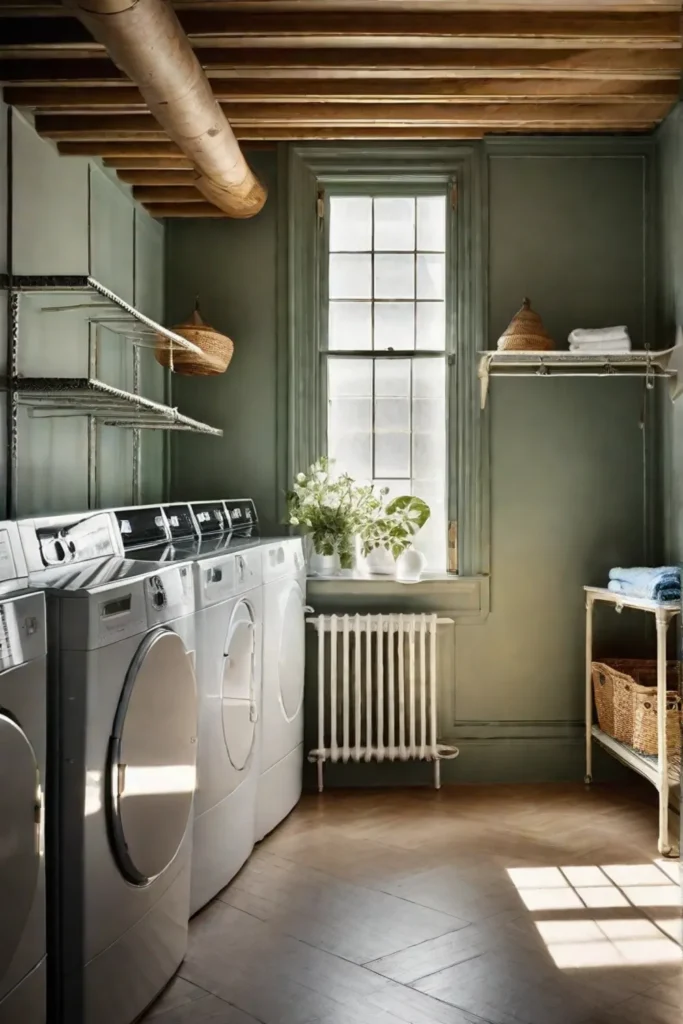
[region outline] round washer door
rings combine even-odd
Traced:
[[[0,787],[0,902],[2,925],[0,929],[0,984],[13,958],[23,933],[35,896],[40,860],[40,813],[39,769],[33,748],[25,734],[17,723],[0,710],[0,777],[3,781]]]
[[[305,602],[301,587],[293,582],[291,587],[284,596],[281,615],[278,672],[280,691],[280,697],[286,721],[292,721],[302,706],[304,690],[305,640]]]
[[[256,630],[253,613],[247,601],[243,600],[237,604],[231,617],[224,649],[224,659],[222,693],[222,713],[224,738],[229,759],[234,768],[239,771],[244,770],[254,746],[256,726],[254,683],[254,657],[256,642]]]
[[[110,743],[108,809],[111,842],[115,858],[124,877],[134,884],[145,885],[163,872],[175,858],[191,818],[196,776],[197,693],[193,665],[184,643],[176,633],[167,629],[158,629],[147,635],[141,644],[129,668],[117,711]]]

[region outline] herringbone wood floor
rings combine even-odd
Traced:
[[[683,1018],[683,969],[681,961],[681,892],[678,862],[659,862],[656,852],[656,810],[649,791],[635,785],[632,789],[568,786],[450,787],[443,790],[337,792],[306,797],[286,822],[260,846],[235,881],[192,922],[188,956],[179,976],[147,1016],[148,1024],[532,1024],[679,1024]]]

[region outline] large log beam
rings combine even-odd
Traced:
[[[491,48],[645,48],[678,49],[681,42],[680,18],[674,13],[570,13],[553,11],[533,12],[489,12],[409,13],[400,11],[389,14],[358,10],[351,19],[347,13],[331,11],[279,13],[232,12],[228,10],[184,9],[178,13],[182,27],[194,46],[242,48],[246,45],[283,47],[300,45],[317,47],[400,46]],[[52,50],[97,53],[103,49],[78,21],[65,18],[12,17],[4,22],[0,50],[9,53],[29,47],[45,52]]]

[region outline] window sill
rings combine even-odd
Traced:
[[[404,583],[390,577],[362,575],[349,569],[336,576],[312,576],[307,578],[307,596],[316,613],[360,614],[380,611],[415,612],[445,612],[459,620],[482,621],[487,617],[489,609],[489,580],[488,576],[464,577],[443,573],[426,574],[419,582]]]

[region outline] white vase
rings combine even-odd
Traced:
[[[366,568],[369,573],[373,575],[381,575],[394,576],[396,571],[396,563],[394,558],[390,551],[384,546],[379,546],[372,549],[365,559]]]
[[[309,557],[308,564],[310,574],[318,576],[337,576],[340,572],[340,561],[339,554],[335,552],[333,555],[325,555],[312,550]]]
[[[396,579],[403,582],[415,582],[420,580],[424,568],[426,564],[426,558],[421,552],[413,548],[409,548],[400,555],[396,561]]]

